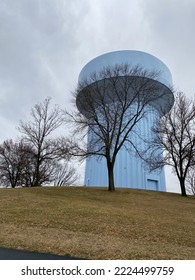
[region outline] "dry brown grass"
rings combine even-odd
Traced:
[[[148,191],[127,189],[121,189],[111,193],[102,188],[66,187],[48,188],[8,189],[0,189],[0,247],[7,247],[74,256],[92,259],[195,259],[195,197],[190,197],[184,198],[177,194],[164,193]]]

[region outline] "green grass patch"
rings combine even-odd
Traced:
[[[45,187],[43,188],[5,189],[0,189],[0,247],[6,247],[52,253],[62,255],[68,255],[92,259],[195,259],[195,197],[182,197],[178,194],[129,189],[117,189],[117,191],[112,193],[103,188],[69,187]]]

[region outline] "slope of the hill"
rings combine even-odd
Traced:
[[[129,189],[117,189],[117,191],[112,193],[103,188],[69,187],[46,187],[42,188],[6,189],[0,189],[0,247],[6,247],[23,249],[93,259],[195,259],[195,197],[182,197],[178,194],[167,193]]]

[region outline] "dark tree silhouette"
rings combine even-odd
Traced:
[[[72,185],[76,183],[79,177],[78,176],[76,172],[76,169],[72,166],[71,166],[66,162],[58,162],[55,167],[54,170],[54,178],[53,183],[54,181],[54,186],[68,186]]]
[[[194,195],[195,195],[195,170],[194,166],[191,168],[190,168],[186,177],[186,189],[189,194]]]
[[[54,132],[54,131],[62,125],[63,121],[63,114],[61,110],[57,105],[50,109],[50,103],[51,99],[47,98],[41,103],[34,106],[31,111],[31,118],[32,118],[30,122],[20,122],[19,130],[22,134],[22,140],[29,145],[33,146],[33,154],[31,154],[33,161],[31,161],[31,172],[34,174],[31,174],[31,186],[40,186],[44,182],[48,180],[46,173],[48,173],[48,177],[51,171],[48,164],[56,157],[55,151],[56,149],[54,141],[48,137]]]
[[[26,147],[22,141],[17,143],[10,139],[9,139],[2,142],[4,143],[0,145],[0,181],[2,185],[7,187],[10,186],[13,188],[22,184],[21,181],[22,176],[24,169],[26,165],[25,156]]]
[[[108,173],[108,191],[115,191],[114,176],[114,167],[117,156],[122,147],[133,147],[138,151],[139,149],[132,140],[131,136],[135,131],[136,124],[147,115],[148,111],[157,105],[156,99],[160,107],[160,99],[166,93],[159,90],[159,83],[155,81],[159,74],[155,71],[146,71],[139,66],[133,67],[127,64],[124,64],[106,68],[101,72],[93,74],[89,81],[81,81],[73,95],[75,103],[79,109],[72,112],[67,112],[68,122],[74,127],[73,134],[80,137],[77,144],[73,145],[73,154],[80,156],[84,158],[91,156],[104,157],[106,158]],[[87,147],[81,145],[84,136],[89,129],[89,137]],[[171,90],[167,88],[167,94]],[[74,148],[78,145],[78,149]]]
[[[156,169],[165,165],[171,166],[178,179],[180,184],[181,192],[182,196],[186,196],[186,187],[185,185],[187,176],[189,171],[195,164],[195,102],[189,99],[182,93],[177,93],[174,106],[171,111],[166,114],[161,120],[156,123],[153,129],[153,136],[150,140],[149,148],[147,152],[147,158],[150,165],[151,170]],[[158,151],[163,151],[159,155]]]

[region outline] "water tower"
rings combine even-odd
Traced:
[[[154,77],[154,82],[158,89],[160,97],[151,104],[153,110],[148,111],[148,115],[146,119],[140,120],[136,125],[140,133],[151,133],[151,129],[157,116],[159,118],[164,114],[170,110],[174,102],[174,97],[171,90],[172,84],[172,77],[170,72],[166,65],[160,60],[154,56],[144,52],[138,51],[125,50],[123,51],[118,51],[107,53],[97,57],[85,65],[81,71],[79,77],[79,83],[85,80],[89,80],[92,74],[100,72],[107,67],[113,67],[117,65],[128,63],[132,68],[138,65],[148,71],[156,71],[159,73],[155,79]],[[114,170],[115,182],[115,187],[126,188],[136,188],[152,190],[166,191],[166,187],[164,169],[153,172],[149,172],[142,160],[134,154],[127,151],[127,149],[122,148],[119,152],[116,161]],[[96,156],[92,156],[86,159],[85,176],[84,184],[87,186],[108,186],[108,179],[106,162],[105,158],[98,159]],[[88,130],[88,141],[90,141],[91,137],[96,137]],[[79,98],[83,98],[81,91],[76,100],[79,101]],[[77,101],[77,108],[83,113],[81,109],[78,105]],[[134,141],[137,142],[136,135]]]

